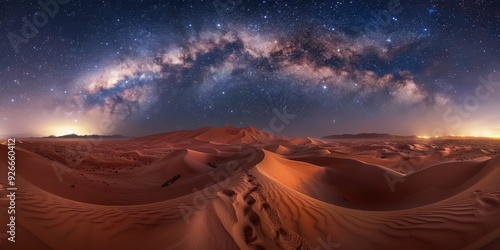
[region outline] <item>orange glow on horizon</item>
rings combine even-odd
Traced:
[[[500,135],[487,135],[483,136],[473,135],[453,135],[435,136],[435,137],[424,135],[419,135],[421,136],[416,136],[420,139],[426,139],[437,138],[450,136],[452,137],[477,138],[487,138],[496,139],[500,139]]]
[[[55,136],[61,136],[71,134],[84,135],[89,134],[87,129],[86,129],[82,127],[73,125],[73,126],[70,125],[66,126],[62,125],[64,126],[55,126],[50,128],[43,132],[44,136],[54,135]]]

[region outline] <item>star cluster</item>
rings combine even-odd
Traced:
[[[0,25],[6,36],[1,40],[0,79],[0,134],[37,135],[72,132],[81,133],[100,133],[98,124],[104,120],[114,124],[114,132],[135,136],[170,130],[225,125],[269,127],[269,122],[278,112],[293,114],[294,118],[281,133],[319,136],[332,133],[387,132],[399,134],[431,134],[437,129],[448,134],[466,134],[477,133],[478,128],[497,134],[500,117],[493,112],[499,106],[497,89],[472,110],[467,100],[481,83],[478,78],[497,77],[500,39],[498,5],[495,1],[465,1],[461,2],[433,1],[416,2],[391,0],[377,1],[245,1],[77,1],[41,1],[52,4],[52,14],[46,11],[46,20],[39,13],[45,9],[35,1],[5,2]],[[37,31],[32,37],[24,36],[34,30],[23,27],[30,22]],[[460,117],[460,123],[453,121],[452,117]]]

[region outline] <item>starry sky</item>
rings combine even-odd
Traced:
[[[269,132],[299,136],[318,136],[347,133],[378,132],[407,135],[411,134],[431,136],[448,134],[457,135],[500,136],[500,79],[498,62],[500,57],[500,3],[495,0],[438,0],[434,1],[380,0],[325,1],[315,0],[211,0],[153,1],[41,0],[0,0],[0,28],[3,34],[0,43],[0,136],[41,136],[70,134],[119,134],[137,136],[181,129],[192,129],[207,126],[252,126]]]

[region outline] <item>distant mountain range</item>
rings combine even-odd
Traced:
[[[147,141],[152,140],[172,142],[185,142],[193,140],[201,142],[207,142],[209,141],[221,143],[249,143],[264,142],[279,139],[283,139],[284,137],[267,133],[252,126],[241,128],[230,126],[222,127],[207,127],[190,130],[180,130],[146,136],[132,139],[139,141]],[[397,140],[412,140],[421,138],[414,135],[404,136],[385,133],[360,133],[358,134],[343,134],[323,136],[322,139],[374,139]],[[124,139],[131,138],[119,134],[109,135],[88,135],[66,134],[68,135],[57,136],[53,135],[45,137],[30,137],[36,139],[79,139],[92,138],[115,139]],[[476,137],[452,136],[451,135],[438,137],[438,139],[493,139],[485,137]]]
[[[138,141],[149,141],[153,140],[157,141],[176,142],[185,142],[189,141],[206,142],[212,142],[229,144],[234,143],[252,143],[270,141],[279,138],[279,136],[275,136],[251,126],[242,128],[231,126],[225,126],[223,127],[207,127],[191,130],[182,130],[163,133],[132,139]]]
[[[95,138],[114,139],[123,139],[128,137],[116,134],[112,135],[82,135],[72,134],[68,134],[66,135],[58,136],[52,135],[45,137],[33,137],[36,138],[53,138],[72,139],[76,139]]]
[[[358,134],[350,134],[330,135],[322,137],[324,139],[418,139],[418,137],[414,135],[408,136],[403,136],[387,134],[371,133],[362,133]]]

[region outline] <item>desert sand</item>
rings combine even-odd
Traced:
[[[18,139],[16,146],[17,164],[16,244],[1,239],[1,249],[276,249],[500,249],[500,140],[404,139],[338,139],[292,138],[267,134],[252,127],[236,128],[227,126],[222,128],[207,128],[172,132],[128,140],[112,140]],[[0,204],[0,225],[7,225],[6,160],[0,162],[1,189]],[[0,147],[0,159],[6,159],[7,148],[4,142]]]

